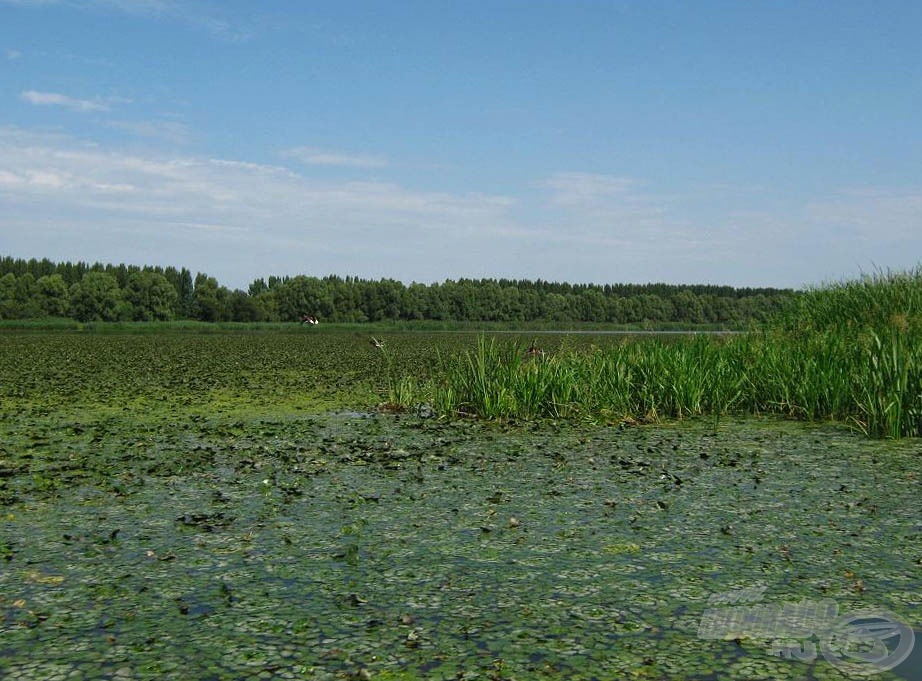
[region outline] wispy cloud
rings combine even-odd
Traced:
[[[21,58],[22,54],[19,50],[11,49],[6,49],[5,53],[7,60],[12,61],[16,60]]]
[[[346,153],[321,149],[305,146],[299,146],[281,151],[281,155],[285,158],[290,158],[311,165],[321,165],[360,168],[380,168],[388,165],[387,160],[381,157]]]
[[[869,187],[847,189],[830,196],[810,202],[806,207],[805,214],[812,221],[821,226],[830,234],[839,235],[845,230],[869,242],[887,242],[919,237],[922,223],[922,192],[919,188],[909,189],[892,189]]]
[[[99,9],[118,11],[129,14],[182,22],[204,30],[214,37],[231,42],[244,42],[252,36],[250,30],[237,23],[221,17],[213,10],[221,4],[213,5],[206,12],[201,5],[184,0],[88,0]]]
[[[555,173],[539,183],[545,189],[549,221],[577,225],[577,233],[597,241],[614,245],[630,243],[635,245],[644,240],[670,237],[671,242],[688,238],[685,222],[674,209],[675,198],[646,190],[638,179],[622,176],[573,172]]]
[[[71,139],[0,128],[0,239],[9,251],[47,253],[50,246],[69,257],[115,259],[123,257],[116,249],[130,247],[159,262],[189,262],[190,252],[199,260],[189,265],[212,273],[233,284],[243,285],[242,277],[303,271],[307,262],[323,272],[352,272],[370,276],[407,276],[403,263],[414,261],[420,265],[410,276],[439,278],[461,251],[472,255],[486,244],[497,246],[497,231],[509,224],[514,201],[505,196],[419,191],[390,182],[316,181],[284,167],[224,159],[129,153]],[[455,276],[473,270],[464,263],[459,263]]]
[[[630,195],[637,187],[638,183],[635,179],[627,177],[577,172],[562,172],[552,175],[543,181],[542,185],[551,191],[550,202],[560,205],[585,205],[615,198],[623,198]]]
[[[167,12],[173,4],[167,0],[0,0],[0,4],[5,4],[17,6],[38,8],[54,6],[64,6],[76,9],[89,10],[96,10],[103,9],[120,11],[135,14],[161,14]]]
[[[41,106],[60,106],[78,112],[102,112],[109,111],[112,104],[128,103],[132,100],[118,97],[99,98],[91,100],[74,98],[63,94],[50,92],[43,92],[32,90],[20,92],[20,98],[31,104]]]
[[[915,266],[922,248],[922,187],[901,188],[871,187],[845,189],[796,200],[767,186],[720,184],[680,193],[663,192],[630,177],[579,173],[557,173],[540,183],[547,192],[542,215],[537,222],[544,225],[547,243],[558,239],[560,253],[577,244],[608,256],[628,280],[647,279],[640,272],[662,270],[662,280],[674,281],[678,272],[684,281],[792,286],[855,275],[884,261],[898,268]]]
[[[233,42],[245,41],[252,36],[249,30],[215,14],[212,7],[208,12],[187,1],[169,0],[0,0],[0,4],[39,8],[58,6],[79,10],[84,10],[122,13],[144,18],[174,20],[199,27],[217,38]]]
[[[140,137],[165,141],[174,144],[183,144],[189,140],[191,133],[187,125],[179,121],[163,120],[141,120],[137,121],[125,120],[113,120],[106,123],[109,127]]]
[[[136,262],[140,256],[150,263],[179,264],[211,273],[227,284],[243,287],[253,278],[270,274],[353,274],[429,281],[462,276],[502,276],[602,282],[633,281],[707,282],[746,285],[795,285],[859,272],[881,262],[891,266],[913,265],[921,251],[922,189],[855,188],[796,202],[767,190],[740,192],[721,187],[704,196],[663,192],[641,180],[612,174],[554,173],[533,184],[529,202],[506,195],[421,190],[392,182],[319,179],[281,165],[171,153],[134,152],[64,136],[0,127],[0,240],[6,252],[23,256]]]
[[[172,7],[175,3],[164,0],[88,0],[84,0],[84,4],[89,4],[104,8],[109,8],[130,13],[162,14],[170,11]]]

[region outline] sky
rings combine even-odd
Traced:
[[[922,259],[922,6],[918,0],[475,0],[380,0],[0,0],[0,255],[184,267],[214,276],[225,286],[245,289],[256,277],[335,274],[425,282],[484,277],[580,282],[802,287],[883,271],[913,269]]]

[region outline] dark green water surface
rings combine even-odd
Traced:
[[[0,435],[0,678],[7,679],[552,679],[849,679],[821,656],[811,664],[770,656],[771,641],[741,635],[702,641],[697,632],[711,593],[763,586],[763,602],[833,599],[842,613],[872,607],[889,610],[922,630],[922,527],[919,441],[869,442],[840,428],[756,420],[627,427],[565,425],[444,423],[411,416],[345,414],[259,417],[193,416],[138,425],[99,413],[90,418],[46,419],[33,412],[28,417],[7,413]],[[872,678],[906,678],[899,668]]]

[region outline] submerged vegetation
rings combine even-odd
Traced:
[[[482,338],[476,348],[442,360],[426,392],[410,396],[403,390],[404,403],[429,400],[440,413],[495,418],[572,417],[654,420],[661,417],[711,416],[717,419],[728,414],[775,414],[808,419],[831,419],[846,422],[875,437],[922,436],[922,269],[911,273],[880,275],[811,290],[797,297],[763,327],[740,335],[637,340],[580,351],[564,349],[551,355],[529,356],[520,345]]]

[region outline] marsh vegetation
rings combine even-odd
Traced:
[[[524,345],[481,338],[476,348],[442,359],[426,393],[414,394],[404,382],[397,398],[404,405],[427,399],[444,415],[474,415],[487,418],[581,417],[586,419],[652,421],[663,418],[710,417],[716,420],[731,414],[773,414],[810,420],[834,420],[850,425],[872,437],[922,436],[922,272],[872,277],[812,290],[791,300],[783,311],[764,325],[739,335],[635,339],[588,348],[563,348],[552,354],[529,355]]]
[[[711,593],[762,585],[773,602],[833,598],[843,613],[871,606],[894,611],[918,630],[921,549],[916,509],[920,492],[918,439],[919,354],[918,275],[904,279],[870,280],[804,295],[774,324],[744,336],[625,339],[618,336],[564,335],[483,337],[475,333],[374,332],[383,349],[356,329],[125,327],[3,330],[0,338],[0,669],[11,678],[210,679],[262,678],[375,679],[841,679],[845,676],[821,658],[809,664],[771,657],[770,642],[741,634],[725,641],[700,640],[697,632]],[[534,339],[545,355],[522,356]],[[899,669],[876,678],[900,679]]]

